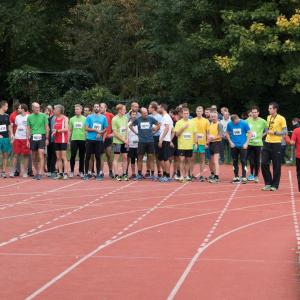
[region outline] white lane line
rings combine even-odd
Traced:
[[[211,236],[215,231],[223,217],[227,211],[229,206],[233,200],[236,193],[240,186],[240,184],[238,184],[233,191],[225,205],[223,209],[220,213],[217,219],[209,231],[209,232],[193,257],[190,261],[182,274],[167,298],[167,300],[173,300],[179,290],[189,274],[190,273],[198,258],[209,242]]]
[[[20,185],[26,183],[26,181],[19,181],[19,182],[12,184],[7,185],[5,186],[1,186],[0,189],[2,189],[17,185]]]
[[[103,243],[94,250],[89,253],[81,258],[62,272],[53,278],[48,282],[30,295],[25,300],[35,299],[34,298],[39,295],[55,283],[61,279],[81,264],[100,251],[104,248],[113,243],[123,236],[124,231],[125,232],[135,225],[140,222],[137,217],[137,219],[135,220],[130,224],[125,227],[118,233],[108,240]],[[178,191],[182,189],[187,185],[190,183],[188,182],[184,184],[183,184],[173,191],[166,196],[154,206],[146,211],[143,215],[142,219],[141,220],[151,213],[155,210],[171,197]]]
[[[27,235],[32,234],[32,233],[37,231],[45,226],[55,222],[64,218],[78,211],[83,209],[88,206],[91,205],[96,202],[109,196],[109,192],[91,201],[72,210],[67,213],[65,212],[61,215],[54,218],[42,224],[37,225],[36,227],[31,229],[16,236],[6,241],[0,243],[0,247],[2,247],[13,243],[19,240],[25,239]],[[112,194],[124,189],[134,184],[134,182],[128,184],[121,187],[119,187],[111,192],[110,193]]]
[[[300,264],[300,235],[299,224],[297,215],[297,211],[295,197],[294,189],[291,171],[289,171],[289,177],[290,189],[291,203],[292,209],[293,223],[296,237],[297,243],[297,248],[298,260]]]
[[[45,195],[49,193],[53,193],[55,192],[71,186],[77,185],[78,184],[83,182],[81,181],[67,185],[65,185],[61,187],[47,191],[42,191],[37,194],[36,194],[33,196],[23,200],[9,204],[5,205],[1,207],[0,206],[0,210],[4,210],[8,208],[11,208],[17,205],[23,204],[28,202],[28,201],[43,195]]]

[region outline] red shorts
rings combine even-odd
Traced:
[[[28,146],[27,145],[27,140],[15,139],[13,143],[13,152],[18,155],[28,155],[30,154],[30,150]]]

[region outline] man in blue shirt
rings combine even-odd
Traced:
[[[240,183],[239,174],[239,164],[238,160],[240,159],[242,166],[242,183],[245,184],[247,183],[246,173],[247,171],[247,151],[248,145],[252,135],[248,123],[240,119],[239,116],[235,114],[231,116],[231,121],[228,123],[226,136],[228,140],[231,147],[231,150],[233,161],[234,174],[233,183]]]
[[[96,177],[97,180],[102,180],[103,178],[100,173],[101,155],[104,151],[103,135],[106,131],[108,124],[106,117],[100,113],[100,105],[95,103],[94,108],[94,113],[89,115],[86,119],[85,126],[85,130],[87,131],[86,150],[85,167],[85,171],[84,180],[88,179],[89,164],[92,153],[95,155],[96,163],[97,176]]]
[[[146,153],[147,155],[147,162],[148,160],[151,171],[149,179],[152,179],[154,175],[154,163],[153,156],[155,151],[154,147],[154,143],[153,132],[156,132],[160,126],[157,120],[150,116],[148,116],[148,110],[145,108],[141,108],[141,117],[135,119],[129,127],[131,131],[138,135],[139,139],[138,148],[138,174],[136,178],[138,180],[143,179],[142,172],[143,162],[143,158]],[[134,128],[136,125],[138,129],[137,133]]]

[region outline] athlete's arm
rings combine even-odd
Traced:
[[[226,137],[231,147],[234,148],[235,146],[235,145],[232,141],[230,137],[230,136],[229,132],[226,132]]]
[[[247,138],[246,142],[243,146],[244,149],[247,149],[252,136],[252,133],[250,129],[247,133]]]
[[[288,134],[288,131],[286,127],[281,130],[283,131],[274,131],[274,135],[279,136],[284,136]]]
[[[11,140],[12,142],[14,138],[13,131],[13,126],[12,125],[8,125],[8,128],[9,136]]]
[[[159,145],[161,148],[164,139],[167,134],[169,130],[169,126],[170,128],[169,124],[165,124],[165,126],[164,130],[161,135],[159,139]]]

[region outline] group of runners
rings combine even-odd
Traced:
[[[224,106],[219,114],[215,105],[205,109],[201,106],[196,107],[195,117],[191,117],[194,112],[190,111],[186,104],[178,106],[175,110],[168,110],[168,105],[151,102],[148,107],[139,108],[139,103],[133,102],[128,113],[124,104],[116,105],[116,115],[112,114],[105,103],[94,104],[93,109],[76,104],[74,108],[74,116],[69,119],[65,114],[63,105],[48,106],[43,113],[38,103],[32,103],[31,114],[26,104],[18,104],[11,115],[7,116],[8,103],[3,100],[0,104],[0,150],[2,154],[2,164],[1,177],[7,177],[7,164],[9,153],[13,153],[9,177],[21,176],[25,177],[32,176],[39,181],[45,174],[55,179],[68,179],[78,175],[85,180],[95,178],[101,181],[104,177],[104,162],[108,165],[108,176],[119,181],[151,179],[166,182],[177,180],[181,182],[196,180],[213,184],[220,182],[220,160],[224,159],[224,148],[228,147],[232,157],[234,174],[232,182],[245,184],[250,181],[259,182],[260,168],[264,179],[263,191],[276,191],[279,187],[281,172],[281,141],[287,134],[287,126],[285,118],[278,113],[278,104],[273,102],[268,106],[269,114],[267,121],[259,117],[260,111],[258,107],[252,107],[248,118],[244,121],[236,114],[230,114],[228,109]],[[296,129],[293,134],[291,143],[296,144],[298,178],[300,182],[300,130]],[[210,175],[206,178],[204,174],[206,158],[209,160]],[[74,174],[77,154],[79,158],[78,174]],[[199,174],[193,174],[196,164],[201,165]],[[68,144],[70,147],[70,162],[67,157]],[[247,173],[248,160],[251,171]],[[272,163],[273,172],[269,169]],[[32,175],[32,164],[35,169]]]

